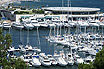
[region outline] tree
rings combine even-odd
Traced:
[[[96,54],[96,58],[93,64],[96,69],[104,69],[104,47],[100,52]]]
[[[3,69],[28,69],[29,68],[28,65],[26,65],[24,61],[19,58],[15,59],[11,58],[7,56],[7,52],[8,48],[12,45],[12,38],[10,34],[7,34],[3,36],[3,33],[1,28],[0,30],[0,65],[1,65]]]
[[[95,58],[94,62],[93,62],[89,64],[80,64],[78,65],[78,69],[104,69],[104,46],[103,49],[96,54],[96,58]]]

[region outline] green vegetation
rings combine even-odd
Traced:
[[[12,42],[12,38],[10,34],[7,34],[3,36],[2,29],[0,29],[0,66],[2,66],[2,69],[29,69],[29,66],[25,64],[25,62],[19,58],[15,59],[11,58],[7,56],[7,49],[11,46]]]
[[[30,12],[28,11],[15,11],[14,14],[30,14]]]
[[[104,69],[104,47],[101,51],[96,54],[96,57],[93,63],[87,64],[80,64],[78,65],[78,69]]]
[[[44,10],[40,9],[33,9],[32,12],[38,14],[44,14]]]
[[[31,11],[15,11],[14,14],[44,14],[44,10],[40,9],[34,9]]]

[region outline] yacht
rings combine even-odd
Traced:
[[[23,55],[19,57],[25,62],[28,63],[32,60],[32,56],[28,54],[29,55]]]
[[[53,23],[57,26],[61,26],[62,28],[63,24],[60,20],[61,19],[56,18],[52,18],[52,23]]]
[[[57,61],[54,59],[52,55],[47,55],[47,56],[49,59],[52,65],[57,65]]]
[[[11,28],[11,24],[5,21],[3,23],[3,27],[4,29],[8,29]]]
[[[82,27],[88,27],[90,25],[85,21],[79,20],[81,21],[78,21],[79,26]]]
[[[38,27],[40,27],[40,25],[37,20],[32,20],[31,23],[35,28]]]
[[[39,60],[39,55],[33,55],[32,57],[32,61],[30,63],[35,67],[40,67],[41,64]]]
[[[57,60],[58,64],[61,66],[66,66],[67,64],[67,62],[63,59],[65,58],[59,57]]]
[[[74,59],[71,53],[70,52],[67,56],[67,59],[68,65],[73,65],[74,63]]]
[[[69,23],[71,27],[75,27],[77,23],[73,21],[69,21]]]
[[[52,21],[48,19],[48,20],[45,21],[48,25],[49,28],[54,28],[56,26]]]
[[[64,54],[62,53],[60,53],[60,55],[55,52],[54,54],[54,58],[55,58],[58,64],[58,65],[62,66],[66,66],[68,64],[65,60],[64,58]]]
[[[29,22],[25,22],[24,24],[24,28],[27,29],[31,30],[35,27]]]
[[[26,48],[25,50],[24,45],[20,44],[18,48],[18,50],[19,48],[21,53],[25,53],[26,52]]]
[[[29,50],[33,50],[32,46],[28,44],[25,46],[25,49],[29,51]]]
[[[94,20],[90,19],[88,20],[89,26],[91,26],[94,27],[92,26],[98,27],[100,25],[97,23],[101,22],[98,20]]]
[[[13,24],[11,25],[17,29],[23,29],[25,27],[20,23],[11,23]]]
[[[88,57],[84,59],[84,64],[89,64],[89,63],[94,61],[95,58],[93,58],[90,56],[88,56]]]
[[[71,25],[67,22],[69,21],[64,21],[63,24],[65,27],[69,27]]]
[[[52,28],[56,26],[54,23],[50,22],[48,23],[47,23],[50,29],[51,28]]]
[[[39,22],[40,26],[46,28],[48,27],[48,25],[44,20],[43,22]]]
[[[75,64],[77,65],[84,62],[84,61],[79,55],[75,54],[74,56],[75,60]]]
[[[47,56],[43,55],[40,56],[40,61],[43,66],[50,66],[51,64],[51,63]]]
[[[34,47],[33,50],[39,53],[41,52],[41,49],[37,48],[39,47]]]

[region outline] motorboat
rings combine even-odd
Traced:
[[[3,29],[7,29],[11,28],[11,24],[5,21],[3,23]]]
[[[41,64],[44,66],[50,66],[51,64],[51,63],[47,56],[41,54],[40,59]]]
[[[56,26],[54,23],[50,22],[48,23],[47,23],[50,29],[51,28],[52,28]]]
[[[32,61],[30,63],[35,67],[40,67],[41,64],[39,60],[39,55],[33,55],[32,57]]]
[[[88,27],[89,26],[88,22],[84,21],[80,21],[82,20],[78,21],[79,26],[82,27]]]
[[[37,20],[32,20],[31,23],[34,27],[40,27],[40,25]]]
[[[94,61],[95,58],[93,58],[90,56],[88,56],[88,57],[84,59],[84,64],[89,64],[89,63]]]
[[[59,55],[55,53],[54,56],[54,57],[57,61],[58,65],[62,66],[66,66],[68,64],[65,60],[65,56],[63,52],[64,51],[60,51],[60,54]]]
[[[18,48],[18,50],[19,48],[21,53],[25,53],[26,52],[26,48],[25,50],[24,45],[20,44]]]
[[[24,27],[21,23],[17,22],[19,23],[15,22],[17,23],[12,23],[12,26],[16,28],[17,29],[23,29]]]
[[[44,20],[43,22],[39,22],[40,26],[46,28],[48,27],[48,25]]]
[[[60,20],[61,19],[56,18],[52,18],[52,23],[56,24],[55,25],[59,27],[60,25],[62,28],[63,24]]]
[[[27,54],[29,55],[21,55],[20,58],[25,62],[29,63],[32,59],[32,58],[31,54]]]
[[[53,58],[53,56],[48,54],[47,56],[49,59],[52,65],[57,65],[57,61]]]
[[[57,60],[58,64],[61,66],[66,66],[67,64],[67,62],[63,59],[65,58],[59,57]]]
[[[25,46],[26,51],[27,50],[33,50],[32,46],[28,44]]]
[[[79,65],[79,64],[84,62],[84,61],[79,55],[75,54],[74,57],[76,66],[77,65]]]
[[[15,55],[13,50],[9,50],[8,53],[7,57],[10,57],[16,59],[17,58],[16,53]]]
[[[39,53],[41,52],[41,49],[37,48],[39,47],[34,47],[33,50]]]
[[[98,27],[100,25],[97,23],[101,22],[97,20],[88,20],[89,26],[90,26],[94,27],[92,26]]]
[[[74,63],[74,59],[71,53],[67,54],[67,59],[68,65],[73,65]]]
[[[73,21],[70,21],[68,22],[71,27],[75,27],[77,23]]]
[[[27,29],[31,30],[35,27],[29,22],[25,22],[24,24],[24,28]]]
[[[63,24],[65,27],[69,27],[71,25],[67,22],[69,21],[64,21]]]

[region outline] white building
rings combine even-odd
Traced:
[[[103,17],[104,15],[103,13],[100,13],[100,8],[93,8],[79,7],[43,7],[45,8],[41,8],[45,11],[45,14],[54,14],[53,17],[55,14],[59,15],[61,20],[65,20],[69,19],[74,20],[78,20],[79,18],[83,20],[86,20],[90,17],[96,19]],[[69,18],[68,19],[68,17],[69,17]]]

